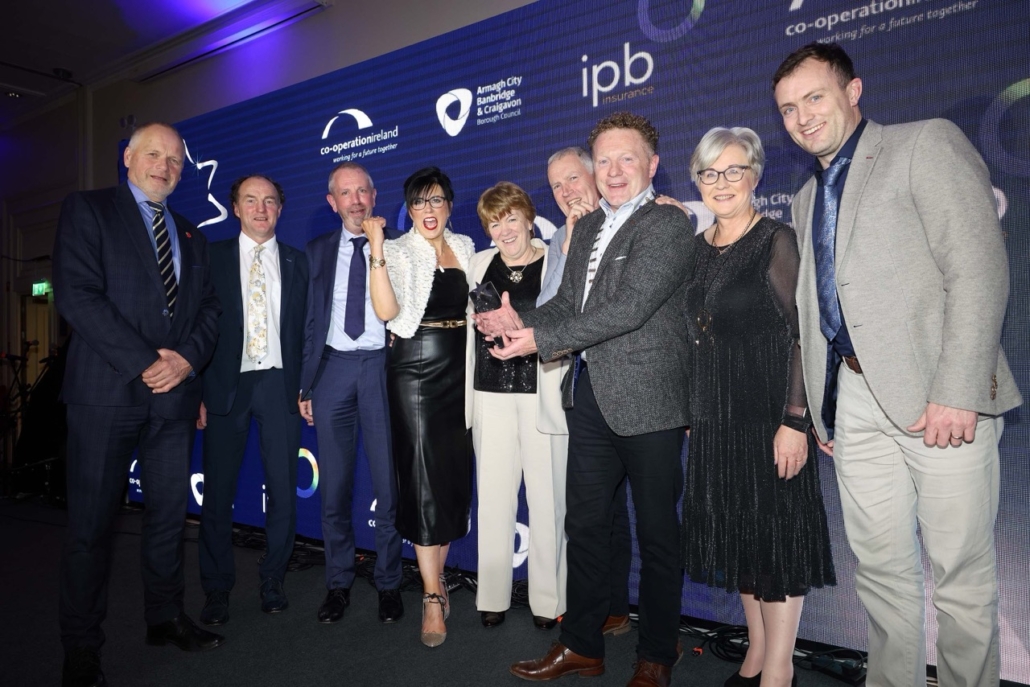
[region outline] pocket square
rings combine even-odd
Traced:
[[[625,256],[621,256],[617,257],[614,259],[615,261],[622,260],[626,259],[628,256],[624,255]]]

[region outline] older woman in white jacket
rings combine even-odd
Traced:
[[[484,626],[491,627],[503,622],[511,600],[514,542],[519,488],[524,477],[529,513],[528,572],[529,600],[535,626],[545,630],[553,628],[565,608],[566,567],[564,526],[565,504],[565,479],[568,437],[560,390],[565,365],[560,361],[541,363],[535,355],[502,362],[489,354],[488,342],[469,325],[466,370],[466,422],[471,424],[477,465],[478,515],[478,580],[477,605]],[[541,289],[546,261],[546,245],[533,237],[534,207],[527,193],[513,183],[502,182],[482,193],[476,211],[496,247],[474,254],[467,275],[471,289],[489,280],[499,294],[506,292],[519,313],[534,308]]]

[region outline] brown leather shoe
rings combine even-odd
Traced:
[[[671,683],[671,667],[649,661],[640,658],[634,666],[635,670],[633,677],[627,684],[627,687],[668,687]]]
[[[630,620],[628,615],[618,616],[613,616],[609,615],[606,619],[602,629],[602,634],[606,636],[618,636],[629,632],[631,628]]]
[[[555,642],[546,656],[540,659],[520,662],[510,666],[511,675],[530,681],[546,681],[556,679],[569,674],[577,674],[581,677],[589,677],[602,675],[605,671],[603,658],[588,658],[577,654],[563,645],[559,642]]]

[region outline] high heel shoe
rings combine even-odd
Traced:
[[[724,684],[724,687],[759,687],[761,680],[761,672],[754,676],[750,677],[743,677],[738,671],[731,676]]]
[[[446,631],[442,632],[427,632],[423,630],[421,633],[421,642],[428,647],[436,647],[444,643],[447,635]],[[441,605],[441,612],[443,613],[446,607],[446,600],[439,594],[428,593],[423,595],[423,626],[425,621],[426,609],[429,604],[435,603]]]
[[[440,595],[443,599],[444,615],[445,622],[449,617],[450,612],[449,593],[445,573],[441,573],[439,577],[440,585]]]

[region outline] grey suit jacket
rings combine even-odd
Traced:
[[[587,302],[582,309],[588,263],[593,244],[606,218],[600,209],[580,219],[571,243],[561,286],[553,299],[523,317],[525,325],[533,328],[541,360],[552,360],[576,351],[589,350],[590,377],[597,403],[608,425],[619,435],[630,436],[688,425],[688,348],[683,301],[687,282],[692,275],[695,259],[692,227],[679,209],[650,202],[640,207],[617,232],[602,257]]]
[[[852,341],[869,387],[890,420],[903,429],[916,422],[929,402],[998,416],[1023,402],[999,344],[1009,287],[1008,264],[988,171],[975,149],[953,123],[938,119],[888,126],[868,122],[851,163],[839,210],[835,258],[837,290]],[[796,195],[792,207],[801,258],[797,296],[805,381],[812,417],[820,437],[827,438],[821,417],[826,363],[826,339],[820,332],[815,266],[811,236],[816,183],[814,176]]]

